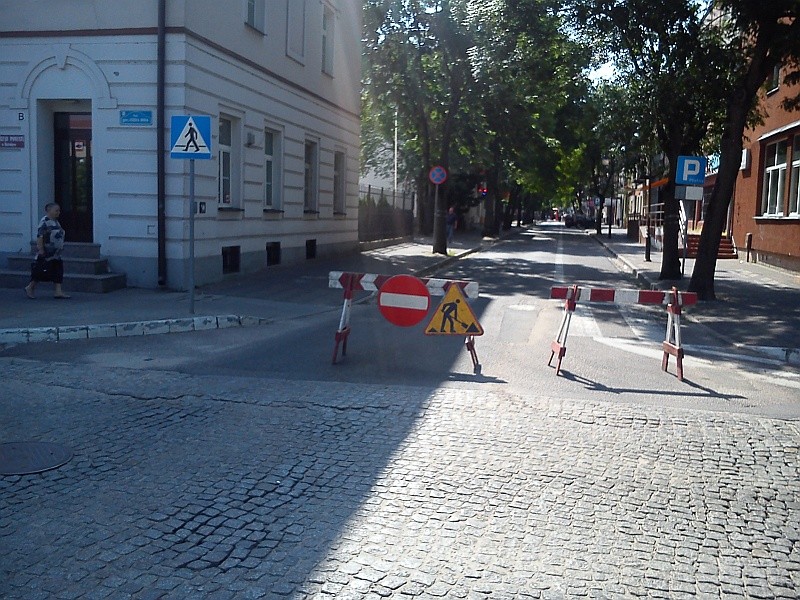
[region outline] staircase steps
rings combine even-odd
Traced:
[[[731,238],[723,236],[721,239],[717,259],[738,259],[738,252]],[[687,240],[687,258],[697,258],[697,254],[700,238],[700,234],[689,234]]]
[[[111,272],[107,258],[100,255],[100,244],[80,243],[73,243],[67,242],[62,253],[62,257],[64,264],[64,278],[63,287],[66,292],[76,292],[105,293],[126,288],[126,274]],[[30,280],[30,268],[36,245],[32,244],[30,253],[11,255],[7,257],[7,269],[0,269],[0,287],[7,288],[23,288]]]

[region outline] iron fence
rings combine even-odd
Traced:
[[[359,188],[359,241],[363,242],[402,237],[413,236],[414,216],[414,204],[415,198],[413,193],[397,192],[391,189],[374,186],[367,186]]]

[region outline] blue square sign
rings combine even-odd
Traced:
[[[692,156],[679,156],[677,162],[677,167],[675,185],[703,186],[705,179],[707,161],[706,157]]]
[[[195,116],[181,115],[171,117],[170,146],[170,157],[180,159],[211,159],[211,116]]]

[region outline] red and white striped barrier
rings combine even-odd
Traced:
[[[350,319],[353,293],[357,291],[379,292],[384,284],[395,276],[378,274],[331,271],[329,275],[329,288],[343,289],[344,303],[339,326],[336,332],[332,363],[336,364],[340,343],[342,347],[342,356],[346,356],[347,340],[351,330]],[[478,282],[463,280],[453,280],[433,278],[416,278],[422,283],[429,294],[435,296],[445,296],[449,288],[454,285],[458,286],[466,298],[477,298],[479,294]],[[396,313],[404,310],[413,312],[421,306],[421,295],[400,295],[390,292],[383,297],[386,311]],[[466,346],[470,353],[477,373],[480,369],[475,350],[473,335],[468,335],[466,341]],[[407,325],[412,319],[406,320],[401,314],[393,319],[388,319],[396,324]],[[382,305],[380,296],[378,306]]]
[[[551,299],[566,299],[573,288],[577,288],[577,296],[576,301],[580,299],[590,303],[601,302],[607,302],[619,304],[656,304],[666,305],[673,302],[673,295],[676,291],[675,288],[669,291],[657,290],[637,290],[605,288],[580,288],[576,286],[568,287],[553,286],[551,290]],[[697,293],[687,292],[677,292],[679,305],[686,306],[697,304]]]
[[[331,271],[329,275],[329,288],[342,288],[354,291],[379,291],[383,284],[390,279],[392,275],[371,274]],[[453,284],[458,285],[467,298],[477,298],[479,294],[479,286],[477,282],[471,281],[453,280],[433,278],[417,278],[425,284],[430,294],[436,296],[445,296],[446,288]]]
[[[675,356],[677,361],[677,375],[679,380],[683,380],[683,362],[684,352],[681,345],[680,328],[681,307],[697,304],[697,294],[692,292],[679,292],[674,286],[670,291],[652,290],[621,290],[605,288],[592,288],[582,289],[576,285],[568,287],[555,286],[551,288],[551,299],[565,299],[564,313],[556,339],[551,345],[550,365],[554,356],[559,355],[555,373],[558,375],[562,360],[566,353],[566,341],[572,316],[579,300],[591,303],[598,303],[666,305],[668,316],[666,338],[663,344],[662,370],[667,371],[669,355]]]

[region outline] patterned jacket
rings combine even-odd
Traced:
[[[65,232],[59,222],[44,215],[40,221],[37,233],[37,237],[43,238],[44,253],[47,260],[60,259],[64,245],[65,237]]]

